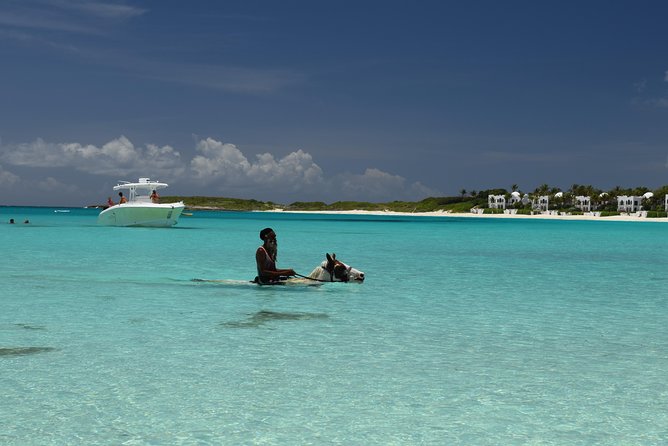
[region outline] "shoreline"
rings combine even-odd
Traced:
[[[295,211],[278,208],[277,209],[266,211],[253,211],[256,212],[273,212],[301,214],[356,215],[385,216],[403,216],[452,218],[453,217],[491,219],[489,218],[506,219],[524,219],[547,220],[586,221],[610,221],[662,223],[668,223],[668,218],[649,218],[632,215],[609,216],[603,217],[591,215],[561,215],[539,214],[532,215],[516,214],[496,214],[456,213],[444,211],[422,212],[371,211],[363,210],[335,211]]]
[[[668,223],[668,217],[650,218],[634,215],[601,216],[589,215],[565,215],[543,214],[528,215],[522,214],[490,214],[465,212],[457,213],[449,211],[409,212],[370,210],[341,210],[337,211],[329,210],[286,210],[282,208],[277,208],[265,210],[245,210],[220,208],[213,206],[185,206],[189,211],[213,211],[234,213],[239,212],[310,214],[335,215],[358,215],[381,216],[428,217],[453,218],[504,219],[560,220],[565,221],[606,221],[629,222]],[[34,206],[0,205],[0,208],[48,208],[56,209],[60,208],[67,209],[99,209],[99,207],[87,206],[82,208],[77,206]]]

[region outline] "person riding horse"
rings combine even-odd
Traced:
[[[270,228],[266,228],[260,231],[260,239],[264,242],[262,246],[258,247],[256,254],[256,262],[258,275],[254,281],[259,284],[274,284],[290,276],[296,276],[294,269],[277,269],[276,265],[277,255],[277,240],[275,232]]]

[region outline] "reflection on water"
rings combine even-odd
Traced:
[[[45,326],[31,325],[23,323],[17,323],[16,326],[27,330],[46,330]]]
[[[11,348],[0,348],[0,356],[18,356],[34,354],[46,352],[55,351],[56,349],[52,347],[13,347]]]
[[[223,323],[220,325],[227,328],[256,328],[272,321],[279,320],[290,321],[303,320],[326,319],[330,317],[324,313],[290,313],[262,310],[252,315],[248,319],[241,321],[234,321]]]

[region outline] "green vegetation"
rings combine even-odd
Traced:
[[[183,201],[187,207],[193,209],[207,209],[243,211],[265,211],[279,208],[294,211],[336,211],[359,210],[407,212],[425,212],[438,211],[467,212],[476,205],[480,205],[484,202],[477,199],[457,197],[432,197],[416,202],[396,201],[384,203],[378,203],[351,201],[339,201],[329,204],[322,202],[295,202],[288,205],[284,205],[271,202],[264,202],[252,199],[243,199],[220,197],[208,197],[196,196],[192,197],[174,196],[163,196],[160,200],[164,202]]]
[[[485,209],[484,213],[487,214],[503,214],[505,210],[501,209]],[[519,209],[517,213],[520,214],[528,214],[531,212],[530,211],[522,209]]]
[[[377,203],[353,201],[339,201],[329,204],[322,202],[295,202],[282,207],[287,210],[322,211],[340,211],[357,210],[380,211],[409,212],[431,212],[436,211],[467,212],[473,207],[479,203],[473,200],[460,197],[432,197],[416,202],[396,201],[381,203]]]
[[[162,197],[163,202],[183,201],[189,209],[204,209],[238,211],[269,211],[277,209],[292,211],[345,211],[356,210],[406,212],[437,212],[468,213],[473,208],[483,208],[486,214],[504,213],[502,209],[488,209],[488,195],[504,195],[508,203],[512,194],[507,190],[498,188],[479,191],[467,191],[462,189],[459,196],[431,197],[416,202],[402,201],[395,201],[380,203],[353,201],[339,201],[328,204],[321,201],[307,202],[299,201],[288,204],[283,204],[247,199],[195,196],[191,197],[173,196]],[[608,191],[603,191],[590,185],[585,186],[574,184],[566,192],[544,184],[529,192],[522,192],[517,185],[512,185],[511,192],[518,191],[522,197],[529,198],[506,207],[516,209],[517,214],[527,215],[536,210],[533,201],[543,194],[549,196],[549,209],[576,215],[583,213],[575,207],[575,196],[589,196],[593,210],[600,212],[602,217],[618,215],[617,206],[617,195],[640,196],[651,190],[646,187],[638,187],[630,189],[624,189],[618,186]],[[653,191],[654,197],[642,199],[643,210],[648,211],[648,218],[666,218],[664,198],[668,191],[668,184]]]
[[[323,202],[296,202],[291,205],[292,210],[317,210],[319,211],[327,209],[327,204]]]
[[[173,196],[162,196],[161,201],[167,203],[171,202],[182,201],[190,208],[199,208],[204,209],[209,208],[219,210],[242,211],[265,210],[272,210],[281,206],[271,202],[263,202],[252,199],[243,199],[219,197],[211,197],[195,196],[191,197]]]

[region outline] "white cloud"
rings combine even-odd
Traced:
[[[122,137],[108,143],[103,146],[101,150],[101,153],[108,156],[112,159],[115,160],[121,164],[131,163],[137,159],[139,155],[134,146],[126,137],[122,136]]]
[[[161,170],[170,170],[179,172],[183,172],[184,169],[182,165],[180,153],[172,147],[167,145],[162,147],[152,144],[148,144],[145,152],[146,158],[153,166],[158,168]]]
[[[99,1],[45,0],[37,2],[22,1],[18,2],[6,2],[0,6],[0,26],[7,26],[24,29],[54,31],[87,34],[99,34],[99,25],[106,23],[113,23],[139,16],[147,12],[147,10],[126,5]]]
[[[219,90],[256,94],[264,94],[278,91],[303,82],[306,76],[296,71],[281,69],[264,69],[210,65],[161,63],[157,61],[143,59],[131,64],[133,70],[132,74],[158,80]]]
[[[191,161],[191,166],[196,178],[201,179],[205,184],[216,180],[234,183],[241,181],[246,177],[245,172],[250,168],[250,164],[241,151],[233,144],[219,142],[211,138],[207,138],[198,142],[196,150],[202,154],[194,157]]]
[[[277,67],[235,66],[227,62],[219,63],[209,61],[197,63],[184,60],[174,61],[174,57],[163,59],[156,55],[162,51],[154,51],[154,57],[147,57],[145,53],[139,54],[134,51],[109,50],[109,45],[100,46],[100,42],[106,41],[113,46],[118,44],[117,34],[124,31],[118,27],[120,23],[150,13],[147,9],[112,2],[81,0],[45,0],[33,1],[24,0],[12,2],[0,2],[0,38],[40,47],[46,47],[71,56],[86,64],[100,65],[110,70],[130,76],[202,88],[256,95],[268,94],[301,84],[308,78],[305,74],[295,70]],[[93,34],[100,38],[82,42],[75,38]]]
[[[341,188],[344,193],[349,196],[368,195],[377,197],[386,195],[386,190],[395,190],[404,188],[405,182],[405,178],[397,175],[393,175],[374,168],[368,168],[363,175],[349,174],[344,176],[341,184]]]
[[[311,186],[323,182],[323,173],[320,167],[314,163],[311,155],[300,150],[293,152],[281,159],[276,161],[273,155],[268,153],[257,155],[257,162],[252,164],[248,173],[250,177],[257,183],[270,185],[275,184],[288,184],[294,187]]]
[[[38,167],[57,167],[62,165],[63,160],[57,155],[53,145],[47,143],[43,140],[39,138],[32,143],[25,143],[14,146],[9,146],[3,147],[2,160],[10,164],[21,166]]]
[[[286,188],[292,191],[298,191],[323,181],[322,170],[313,160],[310,154],[297,150],[278,160],[270,153],[256,155],[256,162],[250,162],[244,154],[233,144],[219,142],[209,137],[199,142],[196,148],[201,154],[194,157],[191,162],[191,168],[195,177],[205,184],[216,184],[221,187],[230,186],[236,187],[243,186],[250,186],[256,188],[272,188],[277,187]]]
[[[364,174],[343,174],[333,183],[338,184],[341,194],[345,199],[371,201],[410,200],[416,200],[431,196],[439,195],[438,191],[429,188],[418,182],[408,185],[407,181],[404,177],[388,173],[375,168],[367,168]]]
[[[0,148],[0,160],[12,165],[41,168],[54,167],[68,167],[87,173],[107,175],[161,175],[184,171],[179,152],[168,146],[159,147],[155,145],[149,145],[145,148],[137,147],[124,135],[99,147],[92,145],[83,145],[79,143],[49,143],[39,138],[31,143],[26,143]]]
[[[209,138],[197,140],[192,158],[182,159],[181,153],[169,145],[161,146],[148,143],[145,147],[137,146],[123,135],[100,146],[76,143],[51,143],[38,139],[30,143],[11,145],[0,145],[0,162],[27,170],[33,168],[36,172],[30,176],[43,178],[45,174],[49,175],[46,180],[36,180],[44,190],[66,190],[68,194],[77,195],[62,184],[71,185],[72,170],[86,174],[111,177],[112,181],[145,177],[166,181],[173,185],[179,184],[180,191],[174,190],[175,194],[185,195],[212,194],[234,197],[251,197],[288,203],[295,201],[322,201],[357,200],[361,201],[414,200],[439,193],[419,183],[409,184],[405,178],[370,167],[362,174],[346,173],[327,178],[323,171],[310,154],[300,149],[279,158],[270,153],[257,154],[252,161],[236,145]],[[0,184],[12,184],[19,181],[19,177],[0,168]],[[57,168],[59,173],[54,173],[53,168]],[[82,194],[88,190],[82,187]]]
[[[10,186],[18,182],[19,181],[19,177],[11,172],[3,169],[2,165],[0,165],[0,185],[5,186]]]
[[[50,3],[54,6],[64,9],[69,9],[83,13],[90,16],[99,17],[107,19],[126,19],[141,15],[147,12],[147,10],[131,6],[107,2],[97,1],[90,2],[88,1],[76,2],[61,0],[51,0]]]
[[[436,197],[445,195],[441,191],[431,188],[425,185],[418,181],[410,185],[409,189],[407,191],[408,194],[406,200],[420,200],[429,197]]]
[[[81,194],[81,191],[74,185],[70,183],[64,183],[52,177],[48,177],[43,180],[37,182],[37,188],[44,191],[48,192],[55,191],[62,195],[72,195]]]

